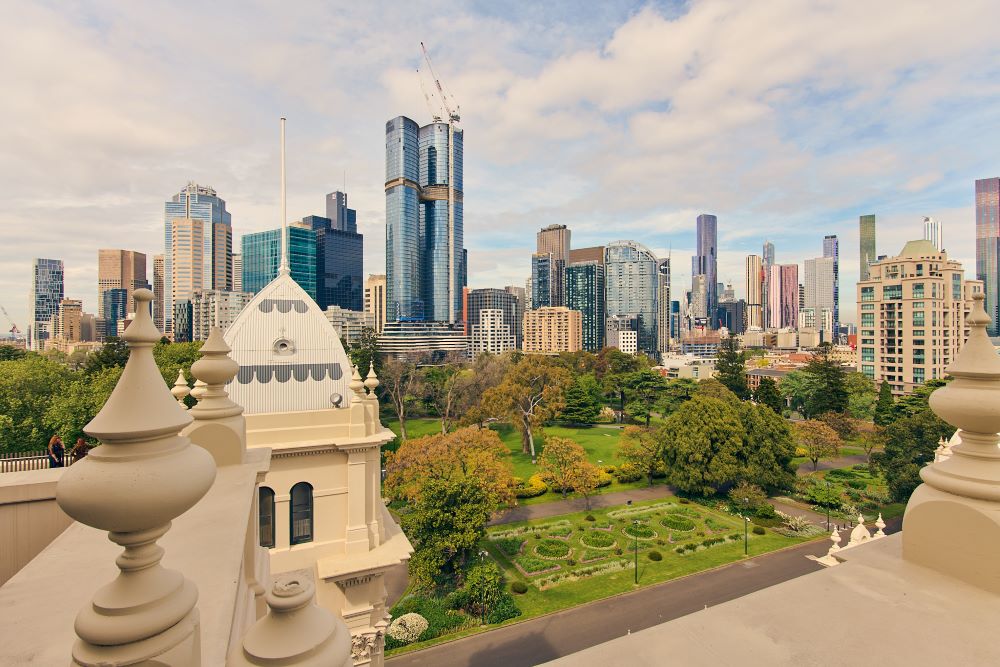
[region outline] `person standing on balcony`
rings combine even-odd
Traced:
[[[64,467],[64,460],[63,460],[65,448],[60,436],[57,435],[53,435],[48,446],[48,451],[49,467],[52,468]]]
[[[92,447],[83,437],[79,437],[70,452],[72,463],[76,463],[86,457]]]

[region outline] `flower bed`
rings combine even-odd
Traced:
[[[597,532],[591,531],[581,536],[580,541],[584,546],[594,549],[612,549],[616,544],[616,540],[612,534],[604,532]]]
[[[508,557],[513,557],[520,553],[522,545],[524,544],[524,539],[517,537],[508,537],[506,538],[496,538],[491,541],[501,553]]]
[[[520,527],[489,531],[487,535],[490,539],[519,536],[528,533],[549,531],[556,528],[564,526],[571,527],[571,522],[567,520],[560,520],[546,524],[532,525],[526,525]]]
[[[559,526],[552,529],[546,531],[549,537],[561,537],[565,538],[571,535],[573,530],[572,527],[567,525],[568,526]]]
[[[706,517],[704,521],[706,527],[713,531],[722,531],[732,529],[733,527],[732,525],[725,523],[711,517]]]
[[[562,540],[550,538],[545,538],[535,545],[533,551],[539,557],[545,559],[560,559],[568,557],[571,551],[569,544]]]
[[[673,502],[662,502],[640,507],[630,507],[610,512],[608,512],[608,516],[614,518],[621,518],[644,514],[655,513],[667,509],[677,507]]]
[[[585,549],[581,558],[581,562],[587,563],[597,561],[611,556],[610,550],[590,549]]]
[[[526,575],[533,575],[558,570],[560,565],[549,560],[545,560],[529,554],[524,554],[515,559],[515,565]]]
[[[657,534],[652,528],[644,525],[629,525],[624,528],[623,531],[627,536],[641,540],[651,540],[656,538]]]
[[[619,560],[586,567],[575,570],[571,572],[552,575],[538,579],[534,583],[541,591],[559,584],[568,583],[595,576],[621,571],[629,568],[633,564],[628,560]]]
[[[723,544],[740,541],[744,537],[736,532],[727,536],[719,536],[706,538],[700,542],[692,542],[676,547],[673,551],[680,555],[684,555]]]
[[[683,532],[694,530],[695,526],[694,522],[682,516],[677,515],[667,514],[660,521],[661,525],[670,529]]]
[[[682,515],[691,518],[696,519],[701,517],[701,514],[693,508],[681,506],[676,506],[665,511],[670,514]]]

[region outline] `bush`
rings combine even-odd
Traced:
[[[684,532],[693,530],[695,528],[695,524],[688,519],[678,515],[667,514],[659,521],[663,526],[671,529]]]
[[[779,526],[783,524],[783,520],[778,516],[771,518],[762,518],[756,517],[752,518],[752,523],[757,526],[768,527],[775,527]]]
[[[634,466],[626,464],[618,468],[613,474],[619,483],[626,483],[638,481],[643,478],[643,472]]]
[[[758,535],[764,535],[766,532],[765,528],[761,526],[757,525],[755,525],[752,530],[753,534]]]
[[[766,519],[777,518],[777,513],[773,506],[769,503],[765,502],[755,509],[754,515],[759,518]]]
[[[854,479],[855,480],[848,480],[847,485],[853,489],[859,490],[863,490],[867,488],[867,484],[863,481]]]
[[[549,489],[548,485],[542,479],[540,475],[534,474],[526,481],[522,480],[518,480],[518,486],[515,492],[516,498],[530,498],[540,496],[546,493]]]
[[[463,624],[466,619],[464,614],[448,609],[446,601],[440,598],[417,596],[410,596],[403,599],[392,608],[390,613],[397,619],[408,613],[414,613],[418,614],[427,620],[429,627],[419,639],[424,640],[436,637]]]
[[[614,553],[617,555],[621,555],[623,554],[623,550],[621,547],[617,547],[614,549]]]
[[[572,558],[568,558],[567,561],[567,565],[571,567],[577,565],[576,560]]]
[[[536,554],[544,558],[563,558],[569,555],[570,551],[570,546],[564,541],[556,539],[545,539],[535,546],[534,550]]]
[[[486,621],[490,624],[496,624],[521,615],[521,611],[516,605],[511,595],[504,593],[490,605],[487,606]]]
[[[681,497],[680,499],[679,497],[679,503],[682,504],[687,505],[685,504],[690,504],[690,500],[686,498]]]
[[[595,516],[591,514],[587,514],[585,518],[586,521],[594,522],[596,520]]]
[[[656,550],[652,550],[647,554],[649,559],[654,562],[658,562],[662,560],[662,554]]]
[[[419,614],[415,613],[407,613],[393,620],[386,631],[389,636],[398,641],[404,644],[412,643],[428,630],[429,624],[427,620]]]
[[[468,591],[464,589],[460,589],[452,592],[445,598],[445,602],[449,609],[454,610],[462,610],[469,606],[472,601]]]
[[[511,585],[511,591],[514,593],[519,595],[527,593],[529,587],[524,582],[520,581],[514,581]]]
[[[496,538],[491,540],[500,552],[509,557],[515,556],[519,553],[524,541],[522,538],[516,537],[508,537],[504,538]]]
[[[599,549],[605,549],[613,547],[616,541],[612,534],[602,531],[589,531],[580,538],[581,543],[588,547]]]
[[[600,472],[598,476],[598,480],[597,487],[602,488],[609,486],[614,482],[614,478],[611,474],[604,472]]]
[[[572,526],[557,526],[547,530],[548,536],[553,537],[569,537],[572,533]]]
[[[544,560],[531,555],[521,555],[515,560],[525,573],[532,574],[548,570],[558,566],[552,560]]]

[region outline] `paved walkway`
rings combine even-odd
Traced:
[[[819,471],[850,467],[857,464],[868,464],[868,457],[864,454],[856,454],[819,462],[816,470]],[[804,476],[810,474],[814,471],[812,463],[808,461],[799,465],[797,472],[798,476]]]
[[[569,499],[529,505],[521,505],[509,510],[499,517],[491,521],[489,525],[497,525],[519,521],[546,518],[586,510],[586,504],[582,498],[570,498]],[[592,509],[621,505],[625,504],[628,500],[639,501],[659,499],[674,494],[668,485],[658,484],[651,487],[646,487],[602,494],[591,497],[590,502]]]

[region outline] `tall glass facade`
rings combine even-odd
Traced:
[[[1000,177],[975,180],[976,227],[976,270],[977,280],[983,281],[985,294],[985,309],[991,320],[988,329],[989,336],[997,336],[1000,329],[1000,267]]]
[[[552,253],[534,253],[532,257],[532,309],[536,309],[549,306],[560,305],[553,302],[554,284],[559,263]]]
[[[569,309],[581,311],[582,337],[582,349],[591,352],[596,352],[604,347],[605,333],[605,281],[604,266],[596,261],[569,264],[565,269],[564,281],[566,305]]]
[[[281,258],[281,229],[275,229],[242,236],[243,290],[255,294],[277,277]],[[317,295],[316,274],[316,234],[313,230],[303,226],[290,226],[288,246],[290,275],[315,301]]]
[[[191,182],[164,204],[165,241],[164,264],[164,332],[172,331],[174,288],[173,268],[174,258],[172,220],[182,218],[198,219],[204,223],[203,246],[200,253],[202,266],[202,279],[199,283],[205,288],[232,290],[232,236],[231,215],[226,209],[226,202],[218,197],[215,189]],[[192,295],[179,295],[188,298]]]
[[[840,316],[839,302],[840,304],[839,277],[839,241],[837,235],[828,235],[824,237],[823,246],[823,257],[833,259],[833,330],[834,340],[839,336]]]
[[[387,320],[392,321],[454,321],[461,311],[461,294],[466,282],[467,272],[463,233],[463,132],[444,123],[433,123],[422,128],[409,118],[397,117],[386,124],[386,210]],[[449,152],[454,153],[454,163],[449,170]]]
[[[124,288],[112,288],[104,291],[101,295],[101,304],[103,316],[105,324],[104,337],[115,337],[118,335],[117,331],[118,323],[126,318],[129,306],[128,291]]]
[[[308,216],[301,220],[316,233],[316,302],[323,311],[333,304],[347,310],[362,311],[364,306],[363,259],[363,235],[356,233],[356,223],[344,225],[328,217]],[[355,211],[347,209],[340,217],[353,220]],[[338,192],[328,196],[344,194]]]
[[[617,241],[605,246],[605,301],[606,317],[636,315],[638,319],[637,350],[654,356],[657,350],[658,282],[658,259],[648,248],[634,241]]]
[[[859,250],[860,264],[860,280],[868,280],[869,276],[869,266],[877,260],[876,249],[876,217],[873,213],[869,215],[863,215],[859,217],[859,226],[860,246]]]
[[[59,313],[59,305],[64,297],[64,266],[62,260],[35,258],[32,264],[32,280],[29,301],[29,317],[28,348],[34,350],[43,350],[46,339],[51,338],[50,321]]]
[[[697,314],[708,318],[710,322],[714,319],[714,315],[718,304],[717,275],[717,219],[715,215],[704,214],[697,216],[696,241],[695,254],[692,258],[692,277],[699,275],[705,275],[705,294],[704,313]]]

